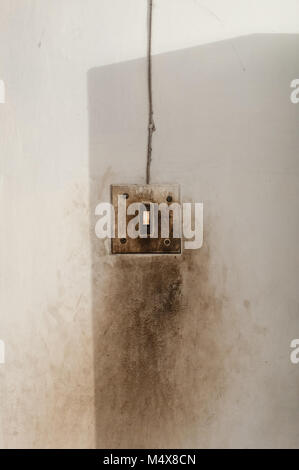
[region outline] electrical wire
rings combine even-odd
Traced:
[[[148,129],[147,152],[146,179],[146,184],[150,184],[150,173],[152,157],[152,140],[153,134],[156,129],[153,117],[154,114],[153,109],[153,104],[152,81],[152,18],[153,0],[148,0],[148,36],[147,59],[147,64],[148,86]]]

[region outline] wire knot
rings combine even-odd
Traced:
[[[155,124],[154,122],[150,122],[149,127],[148,125],[148,129],[152,131],[153,133],[156,129]]]

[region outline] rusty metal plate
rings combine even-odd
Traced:
[[[143,237],[131,238],[129,236],[123,237],[119,237],[118,228],[118,196],[123,196],[125,200],[126,209],[133,203],[141,203],[147,210],[153,202],[157,204],[165,203],[169,206],[174,203],[180,204],[180,188],[178,184],[172,184],[162,185],[158,184],[146,185],[111,185],[111,198],[115,213],[115,238],[111,238],[111,250],[112,254],[181,254],[181,237],[174,237],[173,223],[173,214],[171,210],[169,212],[169,234],[168,238],[161,238],[161,218],[159,214],[158,223],[158,238],[152,238],[149,231],[143,233]],[[135,216],[126,214],[126,227],[130,221]],[[147,220],[146,213],[142,216]]]

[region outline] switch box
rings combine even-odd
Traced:
[[[115,237],[111,239],[111,254],[181,254],[181,225],[180,202],[180,188],[178,184],[172,184],[162,185],[158,184],[146,185],[111,185],[111,198],[114,209],[115,217]],[[128,231],[128,225],[130,221],[135,224],[138,230],[138,236],[135,238],[130,237]],[[169,234],[162,233],[162,227],[166,226],[167,222],[169,229]],[[123,205],[120,209],[119,202],[120,198]],[[129,209],[130,215],[127,211],[131,204],[135,204]],[[122,225],[121,229],[122,233],[119,233],[119,225]],[[164,208],[161,212],[158,208]],[[173,210],[176,206],[177,212]],[[124,206],[126,210],[124,213]]]

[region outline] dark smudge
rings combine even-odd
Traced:
[[[202,426],[208,427],[216,412],[217,404],[225,389],[224,361],[221,341],[223,320],[222,311],[223,299],[220,298],[210,280],[210,259],[208,247],[204,247],[200,250],[186,253],[181,256],[137,256],[123,255],[110,257],[111,264],[105,264],[105,280],[94,274],[93,286],[94,294],[95,364],[97,447],[124,448],[205,446],[207,442],[197,442],[196,431]]]

